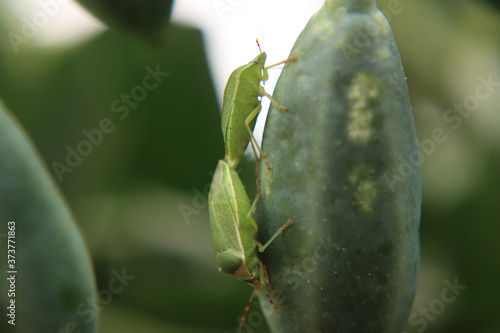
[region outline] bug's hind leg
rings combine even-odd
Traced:
[[[282,298],[280,294],[272,289],[270,284],[269,279],[268,273],[265,264],[262,264],[264,276],[265,285],[269,291],[269,293],[266,293],[266,296],[272,306],[277,310],[279,310],[278,306],[274,303],[269,294],[273,296],[277,299],[279,304],[283,307],[287,307]]]
[[[240,326],[242,326],[243,325],[245,320],[254,297],[259,291],[259,287],[257,286],[256,286],[253,291],[245,309],[241,318],[240,322]]]
[[[259,243],[257,243],[259,253],[260,252],[264,252],[266,248],[270,245],[275,238],[279,235],[287,228],[292,224],[294,223],[292,222],[290,218],[288,221],[279,228],[278,229],[270,239],[263,245]]]

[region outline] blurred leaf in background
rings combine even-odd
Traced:
[[[419,135],[424,184],[424,202],[422,214],[421,237],[422,246],[421,275],[413,312],[413,320],[407,327],[407,332],[500,332],[500,310],[498,306],[500,270],[499,262],[500,212],[498,208],[500,176],[498,169],[500,158],[500,81],[500,44],[498,38],[500,27],[500,13],[483,1],[400,1],[400,5],[392,8],[391,22],[406,70]],[[453,294],[447,294],[447,282],[468,287]],[[380,7],[390,11],[390,1],[379,2]],[[443,294],[454,298],[450,303],[443,300]]]
[[[163,321],[173,321],[177,331],[190,331],[183,326],[194,326],[193,331],[201,331],[201,327],[220,326],[218,314],[222,307],[209,306],[212,300],[234,314],[233,319],[240,313],[232,304],[238,304],[231,291],[240,290],[246,300],[245,288],[234,281],[228,283],[218,275],[213,254],[204,192],[211,179],[210,173],[223,153],[219,108],[205,58],[201,34],[195,29],[170,24],[166,29],[160,31],[161,42],[154,46],[125,31],[111,29],[75,47],[39,48],[33,42],[22,46],[21,53],[5,47],[0,61],[0,92],[38,145],[42,155],[74,209],[90,245],[96,265],[99,287],[103,300],[109,293],[108,282],[123,268],[128,276],[136,276],[121,294],[112,294],[114,301],[105,307],[118,306],[122,298],[125,306]],[[122,318],[109,319],[103,311],[101,323],[104,327],[114,326],[113,322]],[[196,292],[192,284],[200,286]]]
[[[111,26],[115,26],[122,27],[136,33],[140,34],[146,38],[158,38],[164,28],[170,17],[173,0],[77,0],[90,10],[99,18]]]

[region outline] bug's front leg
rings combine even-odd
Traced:
[[[293,223],[290,218],[285,224],[278,228],[278,229],[268,241],[263,245],[260,242],[256,241],[259,252],[264,252],[266,248],[270,245],[275,238],[279,235],[287,228]]]
[[[288,64],[288,63],[297,61],[297,56],[295,51],[294,51],[289,58],[278,62],[268,66],[265,66],[263,69],[263,81],[267,81],[268,77],[268,69],[274,67],[278,66],[282,64]]]

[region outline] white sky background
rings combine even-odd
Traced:
[[[287,58],[296,39],[310,18],[323,4],[323,0],[175,0],[171,20],[176,23],[199,28],[203,34],[206,52],[219,103],[222,107],[223,92],[228,77],[234,69],[252,60],[260,52],[254,40],[258,38],[263,51],[267,53],[267,64],[271,64]],[[69,42],[78,43],[107,28],[72,0],[5,0],[11,10],[13,23],[23,24],[22,18],[31,19],[36,13],[41,11],[40,3],[55,1],[59,4],[57,11],[46,25],[39,29],[33,42],[40,45],[56,45]],[[262,112],[256,127],[256,137],[260,138],[270,101],[264,99]],[[265,85],[267,91],[271,93],[282,68],[269,70],[270,78]]]

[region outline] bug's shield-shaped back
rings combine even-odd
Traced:
[[[265,63],[266,55],[263,51],[257,57],[247,64],[240,67],[233,71],[229,78],[224,92],[224,96],[221,120],[221,124],[225,145],[226,155],[225,160],[229,165],[234,170],[242,158],[249,143],[251,138],[249,131],[254,129],[256,117],[248,119],[251,114],[261,105],[259,98],[261,96],[260,89],[260,84],[263,78],[262,72]],[[249,129],[245,124],[249,120]]]
[[[214,175],[209,194],[209,203],[210,221],[217,261],[219,269],[228,274],[234,275],[237,271],[242,269],[246,270],[246,264],[240,234],[238,229],[239,225],[239,218],[235,201],[234,187],[229,167],[226,162],[220,160]]]

